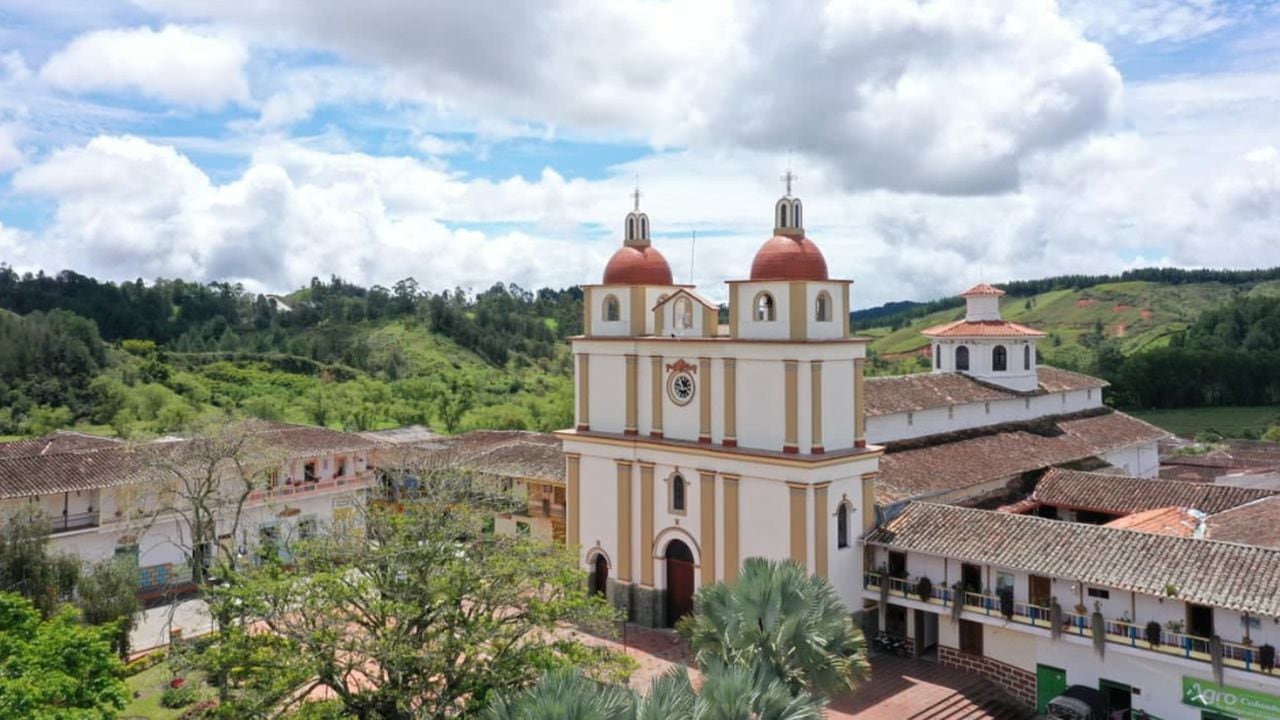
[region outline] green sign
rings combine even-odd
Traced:
[[[1280,717],[1280,697],[1260,692],[1223,686],[1209,681],[1184,676],[1182,682],[1183,691],[1182,698],[1183,703],[1245,720],[1273,720]]]

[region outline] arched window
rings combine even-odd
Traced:
[[[849,520],[850,508],[848,502],[841,502],[838,508],[836,524],[837,524],[837,548],[841,549],[849,547]]]
[[[691,300],[686,297],[681,297],[676,300],[674,304],[674,323],[677,329],[689,329],[693,327],[693,309]]]
[[[1028,346],[1024,346],[1024,370],[1031,370],[1031,349],[1030,345],[1026,345]]]
[[[802,209],[800,199],[793,200],[793,206],[794,226],[797,228],[803,227],[802,220]]]
[[[604,301],[604,317],[607,322],[616,322],[620,320],[620,303],[616,296],[609,294]]]
[[[757,295],[755,303],[755,319],[758,321],[768,321],[770,322],[775,320],[775,305],[773,297],[767,292],[762,292]]]
[[[628,216],[626,221],[627,225],[626,230],[626,239],[634,239],[636,236],[636,218],[633,216]]]
[[[642,215],[640,219],[640,238],[647,238],[649,234],[648,221],[647,216]]]
[[[788,219],[788,206],[785,202],[780,206],[779,217],[779,227],[787,227]]]
[[[673,512],[684,512],[686,509],[686,483],[684,479],[681,475],[677,474],[672,477],[671,484],[671,508]]]
[[[830,295],[825,291],[820,291],[816,299],[815,306],[815,316],[817,321],[822,322],[829,322],[832,316],[831,307],[832,303]]]
[[[933,347],[933,353],[934,365],[935,369],[941,369],[942,365],[942,360],[941,347],[935,344]]]
[[[1007,371],[1008,367],[1007,356],[1007,349],[1003,346],[997,346],[993,349],[992,360],[992,367],[994,371]]]
[[[955,352],[955,362],[956,370],[961,370],[965,371],[969,370],[969,352],[968,348],[964,346],[959,346]]]

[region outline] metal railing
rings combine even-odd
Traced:
[[[1186,633],[1172,632],[1162,626],[1158,644],[1149,643],[1146,638],[1146,625],[1122,620],[1104,620],[1105,637],[1108,643],[1128,646],[1205,662],[1211,662],[1210,639]],[[1224,665],[1259,673],[1257,649],[1251,644],[1222,640]],[[1014,602],[1012,618],[1005,618],[1010,622],[1046,629],[1051,628],[1052,608],[1023,602]],[[1003,617],[999,596],[981,593],[963,592],[964,611],[986,615]],[[1091,621],[1089,615],[1062,611],[1062,632],[1083,637],[1092,637]],[[906,579],[889,577],[888,592],[890,596],[921,602],[916,583]],[[949,588],[935,586],[927,603],[947,608],[951,607],[957,593]],[[881,573],[867,572],[864,576],[864,589],[879,589],[884,578]]]
[[[54,534],[76,530],[97,527],[100,521],[100,513],[94,512],[70,513],[53,515],[49,516],[50,532]]]

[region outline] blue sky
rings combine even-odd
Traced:
[[[241,282],[256,290],[287,291],[317,274],[388,285],[408,275],[433,288],[515,282],[528,287],[594,282],[616,245],[637,176],[657,239],[680,278],[691,271],[708,296],[723,297],[721,281],[745,274],[755,249],[767,238],[779,174],[791,164],[813,237],[835,273],[856,280],[855,305],[936,297],[975,283],[1074,272],[1111,272],[1151,264],[1246,267],[1280,263],[1280,11],[1274,3],[1203,0],[988,0],[960,3],[875,0],[773,3],[727,0],[688,4],[663,1],[432,4],[383,0],[356,14],[340,0],[271,0],[213,5],[189,0],[57,4],[46,8],[0,0],[0,262],[25,270],[67,268],[112,279],[170,277]],[[696,228],[700,239],[692,261],[687,238]]]

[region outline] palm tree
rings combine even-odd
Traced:
[[[719,662],[731,667],[760,669],[785,684],[794,696],[806,693],[824,697],[850,689],[869,675],[864,636],[854,625],[848,611],[826,578],[808,575],[804,567],[793,561],[778,562],[748,557],[736,582],[730,586],[722,582],[700,589],[695,598],[695,612],[680,622],[679,630],[690,644],[696,662],[704,668]]]
[[[818,699],[806,694],[794,697],[786,686],[772,677],[766,670],[718,665],[705,674],[700,690],[695,690],[686,669],[676,669],[653,681],[647,694],[642,696],[626,688],[597,683],[574,670],[564,670],[548,673],[538,684],[511,697],[497,699],[486,711],[486,720],[821,720],[823,705]]]

